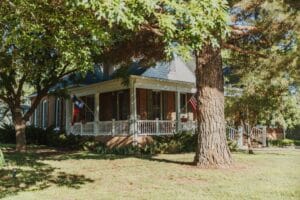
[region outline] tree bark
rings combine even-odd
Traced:
[[[23,118],[22,115],[22,111],[21,109],[17,109],[14,111],[13,118],[15,128],[16,136],[16,150],[20,152],[25,152],[26,150],[26,137],[25,132],[26,126],[26,122]]]
[[[224,106],[224,82],[222,66],[221,51],[219,48],[214,48],[210,45],[206,45],[201,51],[195,53],[196,59],[196,81],[197,93],[196,95],[198,104],[197,111],[197,120],[198,124],[197,131],[198,136],[196,153],[194,161],[197,166],[205,168],[212,167],[224,167],[229,166],[232,162],[232,160],[229,148],[227,144],[225,127]]]

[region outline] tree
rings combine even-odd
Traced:
[[[7,0],[1,2],[1,33],[2,37],[1,60],[1,99],[8,104],[13,116],[17,134],[17,149],[22,150],[25,145],[24,127],[26,122],[39,102],[47,93],[50,87],[54,85],[64,76],[78,70],[85,70],[92,65],[91,58],[105,64],[105,57],[113,54],[123,47],[129,47],[129,51],[119,59],[109,60],[109,64],[114,63],[125,63],[130,61],[133,57],[146,63],[169,58],[175,53],[187,58],[191,52],[195,52],[197,56],[197,81],[198,95],[198,99],[210,98],[202,102],[201,106],[211,108],[199,110],[200,119],[199,124],[199,149],[195,161],[203,166],[229,164],[231,160],[229,151],[226,145],[223,106],[224,99],[223,94],[223,83],[220,47],[221,40],[226,33],[226,25],[227,9],[225,1],[219,0],[214,2],[193,0],[189,1],[159,0],[150,1],[146,0],[134,1],[98,1],[94,0],[88,1],[42,1],[38,3],[28,0],[19,1],[14,4]],[[24,82],[34,86],[37,91],[37,95],[29,111],[23,115],[19,110]],[[217,71],[217,75],[209,73],[213,81],[203,82],[205,74],[200,72],[203,68],[207,72]],[[219,105],[219,112],[212,118],[205,118],[213,114],[211,101]],[[212,99],[212,92],[220,96],[219,100]],[[198,59],[203,56],[207,56],[206,60]],[[203,124],[215,124],[209,127]],[[218,62],[210,62],[216,58]],[[157,47],[150,49],[145,49],[148,47]],[[214,145],[220,146],[216,150]],[[214,139],[209,139],[212,134]],[[95,43],[97,47],[93,49]]]
[[[171,0],[163,1],[155,0],[157,1],[135,1],[133,4],[127,3],[120,4],[121,9],[113,13],[119,16],[118,26],[125,27],[129,24],[134,26],[134,36],[118,42],[97,58],[101,61],[105,60],[109,65],[118,63],[131,62],[132,57],[138,58],[142,61],[155,61],[172,57],[174,53],[185,58],[189,57],[192,51],[196,59],[197,94],[198,104],[198,146],[195,158],[195,163],[202,167],[221,166],[228,165],[232,162],[225,135],[223,79],[221,51],[221,41],[225,36],[227,32],[226,26],[227,10],[226,2],[221,0],[215,1],[199,1],[195,0],[187,1],[175,1]],[[81,3],[89,8],[94,8],[97,14],[102,15],[104,6],[112,6],[111,10],[116,10],[115,5],[110,4],[104,5],[97,1],[90,1],[89,3],[83,2]],[[113,59],[118,55],[121,59]],[[110,58],[108,61],[103,57]],[[155,47],[150,50],[149,47]]]
[[[226,111],[229,117],[240,125],[247,123],[253,126],[259,123],[266,125],[276,124],[283,127],[292,126],[299,120],[299,113],[297,113],[299,106],[296,100],[296,95],[292,93],[293,88],[299,87],[300,68],[299,67],[299,27],[299,7],[294,1],[232,1],[233,24],[246,24],[243,30],[233,30],[233,36],[228,41],[227,47],[234,47],[235,52],[231,51],[225,58],[225,63],[231,70],[232,75],[239,80],[234,86],[243,88],[242,96],[237,96],[232,99],[228,99]]]
[[[97,51],[99,47],[104,46],[107,40],[106,32],[100,26],[90,19],[94,19],[88,12],[84,12],[79,8],[77,9],[70,5],[61,3],[60,1],[33,1],[29,0],[13,1],[5,0],[0,2],[0,33],[1,37],[0,50],[0,99],[9,107],[12,117],[16,132],[16,149],[20,151],[24,151],[26,147],[25,129],[26,123],[43,97],[46,96],[50,88],[56,84],[65,76],[76,71],[85,71],[92,67],[91,51]],[[21,105],[24,100],[24,90],[27,84],[36,90],[36,96],[30,108],[26,113],[22,113]],[[102,44],[96,43],[101,39]]]
[[[250,53],[255,51],[256,54],[241,54],[234,52],[230,52],[226,59],[226,65],[230,67],[234,76],[238,77],[239,81],[236,86],[244,89],[242,97],[238,99],[251,107],[250,112],[253,112],[251,119],[251,123],[263,122],[265,124],[270,124],[271,116],[270,112],[273,111],[278,116],[278,112],[285,112],[282,108],[296,107],[295,94],[292,94],[299,85],[300,72],[299,63],[299,35],[300,29],[299,22],[299,4],[293,1],[238,1],[233,7],[235,14],[234,22],[248,24],[248,31],[239,32],[229,42],[241,48],[245,48],[250,49]],[[277,120],[280,124],[286,126],[284,120]]]

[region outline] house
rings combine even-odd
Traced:
[[[46,128],[50,126],[54,126],[58,129],[64,129],[67,133],[72,134],[102,136],[108,135],[112,136],[117,135],[145,135],[172,134],[177,131],[185,130],[194,128],[195,115],[191,106],[188,102],[195,92],[195,83],[194,66],[190,64],[186,64],[179,56],[170,62],[158,63],[154,67],[144,68],[135,63],[126,69],[126,77],[118,78],[118,72],[123,69],[118,68],[107,70],[102,67],[96,67],[94,74],[88,74],[86,80],[78,84],[69,84],[67,88],[68,93],[75,95],[86,104],[80,112],[80,116],[73,125],[71,124],[72,118],[73,104],[70,99],[65,99],[49,95],[43,99],[35,111],[31,119],[32,124],[39,127]],[[34,98],[33,94],[30,98]]]
[[[65,133],[86,136],[95,136],[104,140],[109,146],[108,141],[112,144],[126,144],[136,141],[144,143],[145,136],[158,135],[170,135],[182,131],[195,131],[196,125],[196,116],[189,101],[196,91],[195,84],[195,66],[189,63],[185,63],[179,56],[170,62],[158,63],[152,67],[146,68],[142,67],[137,63],[133,63],[129,68],[115,68],[105,69],[101,66],[95,66],[94,73],[88,73],[84,79],[75,83],[66,78],[65,83],[67,84],[56,86],[66,88],[69,95],[74,95],[85,104],[78,117],[72,122],[74,104],[70,98],[65,98],[49,95],[41,101],[31,118],[31,122],[34,126],[43,128],[54,127],[58,130],[63,130],[67,132]],[[243,141],[243,131],[226,125],[226,133],[229,140],[237,140],[239,147],[247,143]],[[265,146],[266,136],[264,128],[252,127],[253,137]],[[238,96],[242,91],[229,87],[225,95],[232,97]],[[122,73],[122,79],[117,75]],[[36,98],[32,94],[31,99]]]

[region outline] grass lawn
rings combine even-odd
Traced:
[[[109,155],[100,155],[84,152],[59,152],[53,149],[33,147],[27,154],[18,154],[7,148],[4,152],[8,166],[0,170],[0,197],[9,199],[32,200],[49,199],[53,200],[78,199],[173,199],[270,199],[300,199],[300,149],[270,149],[257,152],[254,156],[243,153],[233,153],[235,163],[230,169],[199,169],[189,164],[193,159],[193,154],[180,154],[137,157]],[[12,170],[16,168],[16,178],[12,178]]]

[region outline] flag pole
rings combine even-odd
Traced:
[[[85,105],[87,109],[92,113],[93,117],[96,117],[94,115],[94,111],[92,111],[86,103],[84,103],[84,107]],[[77,97],[80,101],[85,102],[79,97]]]

